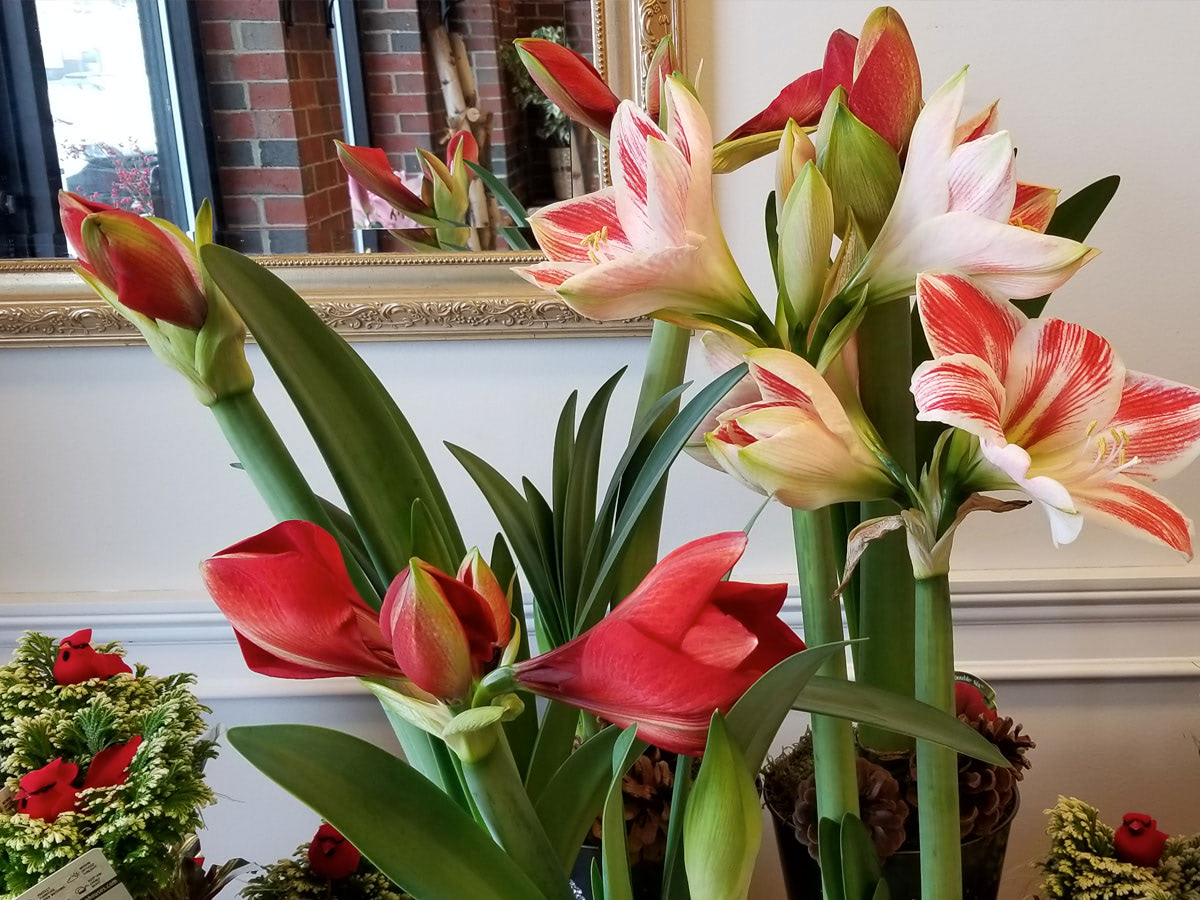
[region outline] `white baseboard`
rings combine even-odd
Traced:
[[[1185,678],[1200,680],[1200,576],[1193,567],[1134,570],[1048,570],[1011,573],[972,572],[954,581],[954,597],[958,666],[991,681],[1048,682],[1078,680]],[[11,647],[21,632],[31,629],[62,636],[82,627],[93,627],[97,641],[120,639],[129,647],[131,659],[147,663],[153,672],[192,671],[198,675],[200,696],[212,700],[297,697],[343,696],[362,692],[352,679],[289,681],[258,676],[245,670],[230,628],[207,595],[186,592],[127,592],[0,594],[0,646]],[[790,625],[800,627],[800,603],[793,590],[782,613]]]

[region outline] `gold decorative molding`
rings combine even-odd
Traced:
[[[510,268],[542,261],[541,253],[494,253],[469,254],[325,254],[258,257],[311,303],[324,320],[349,340],[405,340],[556,337],[639,336],[649,334],[649,320],[601,323],[582,318],[558,298],[537,289],[513,273]],[[71,259],[47,260],[0,260],[0,348],[123,345],[142,342],[137,331],[97,298],[73,272]],[[657,41],[669,33],[682,48],[682,0],[592,0],[596,66],[620,96],[637,97]]]

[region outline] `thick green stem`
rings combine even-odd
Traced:
[[[912,697],[914,688],[914,581],[904,533],[899,530],[873,543],[859,564],[859,634],[854,636],[867,638],[856,653],[857,681]],[[896,301],[871,309],[857,333],[862,406],[894,459],[911,479],[916,478],[915,411],[909,388],[911,376],[911,326],[907,303]],[[867,748],[884,754],[912,750],[912,739],[871,725],[859,726],[859,740]],[[895,505],[889,501],[863,502],[860,516],[865,520],[896,513]]]
[[[635,415],[636,423],[659,399],[683,382],[691,335],[690,330],[657,320],[653,327]],[[657,561],[667,482],[665,477],[639,518],[627,552],[619,565],[616,598],[621,599],[631,593]],[[679,410],[677,402],[664,412],[648,433],[651,440],[657,439]]]
[[[834,536],[831,509],[825,508],[814,511],[793,510],[793,527],[803,610],[804,638],[809,647],[844,640],[840,603],[834,595],[838,581]],[[821,819],[828,818],[840,823],[844,814],[859,815],[855,744],[852,725],[847,719],[813,715],[811,722],[818,813]],[[845,654],[837,653],[819,669],[821,675],[845,680],[847,676]],[[824,878],[834,873],[823,873]]]
[[[296,519],[310,521],[337,537],[337,529],[306,480],[270,419],[252,391],[219,399],[210,408],[234,453],[272,513],[280,521]],[[380,603],[378,594],[351,551],[339,540],[347,569],[362,598],[378,610]]]
[[[531,803],[501,727],[496,724],[493,728],[495,745],[479,759],[461,762],[466,783],[477,808],[492,836],[540,889],[546,900],[571,900],[568,875],[560,867],[557,855]]]
[[[960,824],[957,752],[926,741],[917,741],[917,778],[922,894],[922,900],[962,900]],[[954,716],[955,709],[953,632],[948,575],[939,575],[916,581],[916,647],[920,663],[917,669],[916,698]]]

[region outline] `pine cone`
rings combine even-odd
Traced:
[[[856,765],[861,819],[868,829],[880,858],[886,859],[898,850],[905,840],[905,828],[909,807],[901,797],[899,783],[886,769],[862,757],[857,757]],[[798,840],[806,846],[813,859],[819,859],[817,836],[819,819],[817,809],[815,778],[811,775],[801,783],[791,821]]]
[[[629,772],[623,777],[622,787],[630,864],[658,862],[664,859],[674,778],[673,767],[676,763],[676,755],[651,747],[637,759]],[[591,834],[598,841],[602,835],[601,819],[597,818],[592,825]]]
[[[1009,716],[990,720],[982,716],[972,720],[960,715],[961,720],[972,727],[998,748],[1012,768],[1000,768],[963,755],[958,756],[960,807],[960,833],[963,841],[992,833],[1012,808],[1016,798],[1017,782],[1023,779],[1024,770],[1032,765],[1024,754],[1036,745]],[[907,801],[915,808],[917,800],[917,772],[915,757],[911,763]]]

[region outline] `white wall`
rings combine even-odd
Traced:
[[[270,683],[243,673],[227,630],[200,591],[197,560],[269,524],[269,517],[235,469],[209,416],[144,348],[5,351],[0,356],[0,637],[6,645],[25,626],[63,633],[94,622],[100,639],[124,638],[157,671],[196,669],[218,720],[228,725],[263,721],[321,721],[385,739],[387,733],[371,704],[340,687]],[[981,105],[1001,95],[1003,122],[1017,138],[1022,178],[1073,188],[1115,171],[1126,180],[1092,241],[1105,252],[1053,300],[1053,311],[1112,337],[1132,367],[1200,384],[1200,364],[1192,348],[1200,330],[1193,247],[1200,193],[1194,160],[1200,137],[1194,90],[1200,68],[1190,37],[1200,26],[1200,3],[914,2],[901,8],[920,53],[929,92],[963,63],[972,63],[971,100]],[[1110,821],[1129,808],[1152,812],[1168,831],[1197,831],[1200,765],[1192,735],[1200,731],[1200,564],[1180,565],[1168,553],[1089,527],[1074,546],[1054,550],[1040,514],[1028,512],[969,523],[956,553],[960,663],[999,683],[1003,703],[1039,741],[1011,851],[1006,898],[1023,896],[1030,875],[1021,867],[1039,851],[1043,810],[1060,791],[1098,801]],[[429,444],[470,541],[487,542],[495,525],[478,495],[438,442],[449,439],[480,452],[507,474],[529,473],[544,483],[555,411],[572,386],[590,391],[622,363],[634,366],[613,413],[618,433],[625,428],[644,346],[632,339],[359,345]],[[871,3],[780,0],[689,0],[688,56],[705,64],[700,87],[720,133],[763,106],[784,82],[815,64],[833,27],[857,31]],[[213,766],[213,783],[224,798],[210,817],[209,856],[240,853],[266,860],[282,854],[310,834],[315,821],[228,753]],[[722,477],[684,460],[674,478],[666,540],[672,545],[707,532],[743,526],[757,501]],[[755,284],[763,284],[760,208],[771,177],[767,163],[722,180],[720,200],[730,242]],[[739,578],[788,578],[793,566],[784,515],[775,510],[759,522]],[[267,370],[252,350],[263,398],[319,485],[318,463]],[[1200,469],[1193,468],[1164,487],[1193,519],[1200,513]],[[769,841],[754,892],[758,900],[780,896]]]

